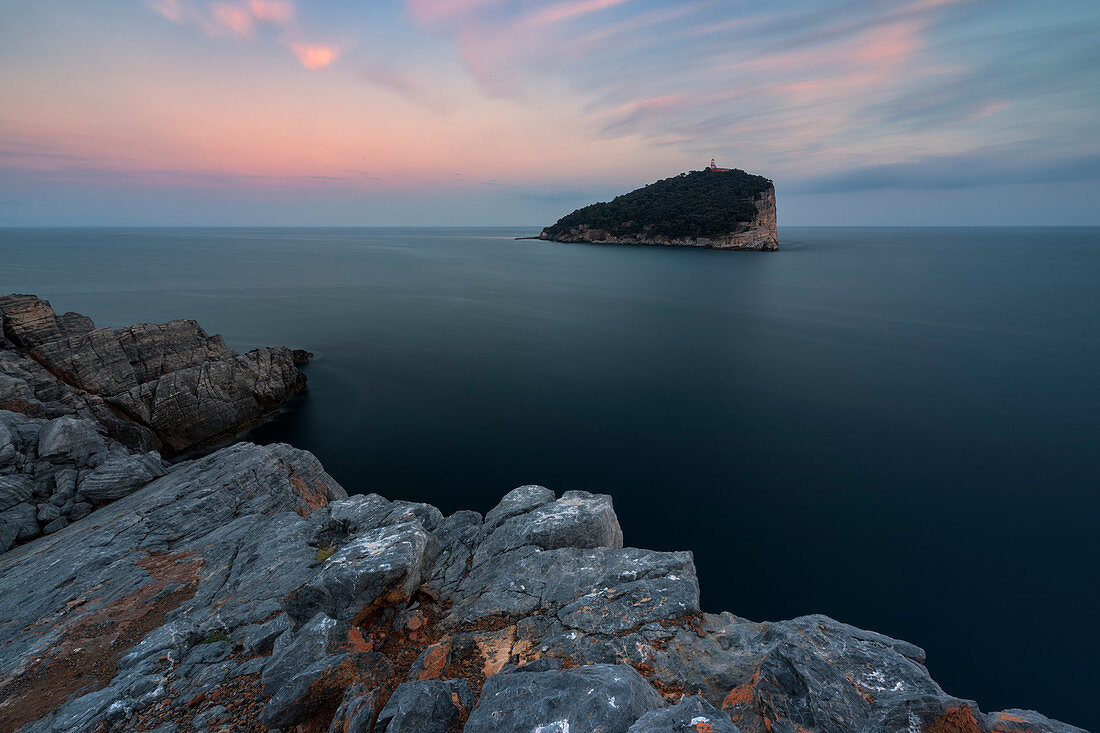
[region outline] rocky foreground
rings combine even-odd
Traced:
[[[283,445],[262,447],[242,443],[166,469],[141,487],[49,534],[0,555],[0,731],[69,733],[119,731],[308,731],[392,733],[596,733],[871,731],[1002,733],[1079,730],[1025,710],[983,714],[974,703],[949,696],[929,677],[918,647],[815,615],[771,624],[702,612],[692,554],[626,548],[610,497],[574,491],[557,496],[541,486],[518,487],[484,516],[468,510],[445,517],[433,506],[366,495],[348,496],[311,454]],[[80,464],[84,455],[102,456],[93,436],[65,427],[72,440],[53,440],[57,423],[1,412],[0,471],[15,457]],[[108,449],[89,477],[116,460],[144,466],[144,455]]]

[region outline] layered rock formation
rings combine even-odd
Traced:
[[[288,447],[238,444],[186,464],[82,519],[0,557],[0,730],[64,733],[123,731],[312,731],[388,733],[500,732],[585,733],[872,731],[989,733],[1077,731],[1028,710],[983,714],[974,703],[950,696],[930,678],[918,647],[817,615],[768,624],[701,612],[692,554],[626,548],[610,497],[527,486],[512,491],[484,516],[468,510],[446,516],[430,505],[346,493],[310,454]]]
[[[208,336],[195,321],[179,320],[164,324],[141,324],[122,329],[96,328],[89,318],[76,313],[56,314],[47,302],[31,295],[0,296],[0,408],[38,417],[70,416],[98,422],[109,437],[139,451],[161,450],[170,455],[223,441],[254,425],[303,389],[306,376],[295,366],[306,358],[306,353],[283,348],[258,349],[242,355],[229,348],[219,336]]]

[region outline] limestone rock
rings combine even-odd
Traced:
[[[328,733],[372,733],[376,710],[377,696],[376,691],[368,689],[363,683],[356,683],[345,691],[344,697],[331,722],[328,729]]]
[[[377,733],[449,733],[462,728],[474,706],[475,700],[464,680],[425,680],[403,683],[396,688],[378,717],[376,727]]]
[[[379,601],[394,605],[407,601],[419,586],[426,562],[430,561],[431,538],[417,521],[379,528],[356,536],[324,562],[318,573],[287,602],[287,612],[291,619],[301,622],[321,612],[331,617],[348,620],[360,614],[363,609]]]
[[[84,498],[91,503],[97,505],[116,500],[147,484],[166,473],[160,458],[155,452],[146,454],[114,455],[98,466],[79,483],[79,491]]]
[[[67,526],[0,556],[0,729],[37,733],[219,729],[393,733],[408,731],[560,731],[799,733],[803,731],[885,733],[1080,733],[1030,711],[1009,710],[989,715],[943,691],[928,674],[920,647],[818,616],[766,623],[701,612],[692,554],[625,548],[609,498],[575,491],[558,498],[539,486],[512,491],[485,519],[471,511],[445,517],[432,506],[371,495],[348,498],[312,455],[288,447],[239,444],[183,464]],[[36,453],[48,420],[0,412],[18,470],[4,475],[7,497],[21,500],[0,512],[0,541],[21,531],[44,533],[36,515],[45,505],[58,508],[62,522],[75,515],[47,500],[78,477],[76,499],[89,479],[124,453],[108,440],[107,454],[93,453],[79,470],[61,454],[41,460]]]
[[[464,729],[466,733],[516,733],[531,731],[582,733],[625,733],[632,724],[644,715],[665,705],[665,701],[632,667],[625,665],[590,665],[574,669],[542,672],[525,672],[522,668],[511,673],[495,675],[488,680],[477,705]]]
[[[393,674],[392,667],[382,655],[373,653],[331,655],[317,661],[297,674],[275,694],[264,708],[260,719],[267,728],[286,728],[294,726],[326,706],[341,700],[347,690],[353,683],[365,680],[380,683]]]
[[[1053,720],[1035,711],[1018,709],[1009,709],[999,712],[986,715],[985,722],[993,733],[1086,733],[1083,729]]]
[[[727,715],[718,710],[698,696],[685,696],[680,702],[670,707],[650,712],[643,716],[628,729],[628,733],[740,733]]]
[[[163,324],[140,324],[123,329],[95,328],[90,320],[76,314],[56,315],[48,303],[30,295],[0,296],[0,311],[6,347],[0,349],[0,409],[10,409],[34,416],[56,417],[69,416],[97,421],[109,436],[140,452],[161,448],[178,453],[229,438],[256,424],[304,388],[306,378],[298,368],[305,353],[282,348],[260,349],[241,355],[229,348],[219,336],[208,336],[195,321],[179,320]],[[54,454],[75,455],[62,444],[50,444]]]

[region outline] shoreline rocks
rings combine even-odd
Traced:
[[[817,615],[766,624],[702,611],[692,554],[625,547],[610,496],[525,486],[508,493],[486,516],[468,510],[446,516],[428,504],[389,500],[374,494],[347,495],[312,455],[283,444],[263,447],[241,443],[181,464],[104,507],[0,556],[0,729],[37,733],[240,731],[408,733],[494,732],[713,733],[885,732],[894,733],[1077,733],[1081,730],[1020,709],[983,715],[975,703],[950,696],[929,676],[920,647]],[[85,426],[66,425],[46,439],[48,461],[64,472],[103,453]],[[0,498],[18,504],[37,486],[7,475]],[[29,417],[0,423],[26,443]],[[71,473],[57,482],[68,492]]]
[[[193,320],[178,320],[163,324],[140,324],[123,329],[96,328],[90,318],[76,313],[56,314],[48,302],[31,295],[0,296],[0,408],[43,419],[70,416],[99,423],[108,437],[136,451],[158,450],[167,455],[177,455],[214,445],[239,434],[259,423],[305,388],[306,377],[297,367],[309,358],[308,352],[283,348],[262,348],[238,355],[220,336],[210,336]]]

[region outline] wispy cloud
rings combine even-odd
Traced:
[[[306,69],[318,71],[330,66],[340,54],[339,49],[332,44],[303,41],[303,33],[296,23],[298,12],[294,0],[229,0],[204,3],[199,0],[146,0],[147,5],[166,19],[178,24],[192,26],[210,37],[234,37],[240,39],[253,39],[262,27],[269,27],[283,36],[283,43]]]

